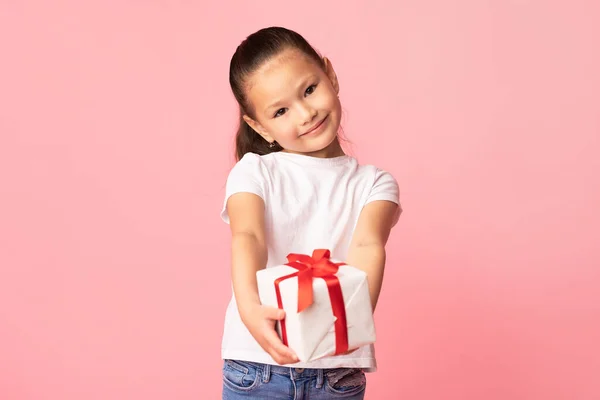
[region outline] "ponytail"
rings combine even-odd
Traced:
[[[243,113],[240,109],[240,114],[239,127],[236,136],[236,161],[241,160],[246,153],[253,153],[263,155],[284,150],[279,144],[275,142],[275,146],[271,147],[269,143],[248,125],[243,118]]]

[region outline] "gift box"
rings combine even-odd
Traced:
[[[259,296],[262,304],[280,308],[286,311],[285,319],[277,323],[277,329],[283,342],[295,352],[301,362],[311,361],[327,356],[345,353],[351,349],[375,342],[375,329],[366,273],[354,267],[331,261],[329,250],[315,250],[312,256],[297,254],[289,254],[287,264],[261,270],[257,272]]]

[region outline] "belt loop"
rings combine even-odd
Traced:
[[[324,370],[320,368],[317,371],[317,377],[316,388],[318,389],[322,388],[322,387],[324,383]]]
[[[265,364],[264,366],[262,379],[263,383],[268,383],[270,379],[271,373],[271,365],[269,364]]]

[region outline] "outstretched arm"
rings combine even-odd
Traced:
[[[390,201],[378,200],[367,204],[360,213],[357,225],[354,232],[346,262],[350,265],[367,272],[371,302],[374,311],[376,306],[382,286],[386,256],[385,246],[388,240],[393,223],[395,219],[401,211],[400,207],[395,203]]]
[[[231,272],[234,293],[240,314],[241,319],[260,346],[279,364],[290,364],[298,361],[294,353],[282,343],[274,328],[276,320],[282,320],[285,315],[284,311],[276,308],[261,305],[257,287],[256,272],[261,269],[265,268],[267,261],[267,249],[265,240],[264,217],[264,201],[257,195],[243,192],[232,195],[228,200],[227,204],[232,238],[232,268]]]

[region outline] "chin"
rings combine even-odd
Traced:
[[[307,153],[316,153],[321,152],[326,150],[333,145],[334,145],[337,135],[334,135],[334,136],[326,138],[325,137],[319,138],[318,142],[315,138],[315,143],[311,146],[307,146],[305,150],[302,152]]]

